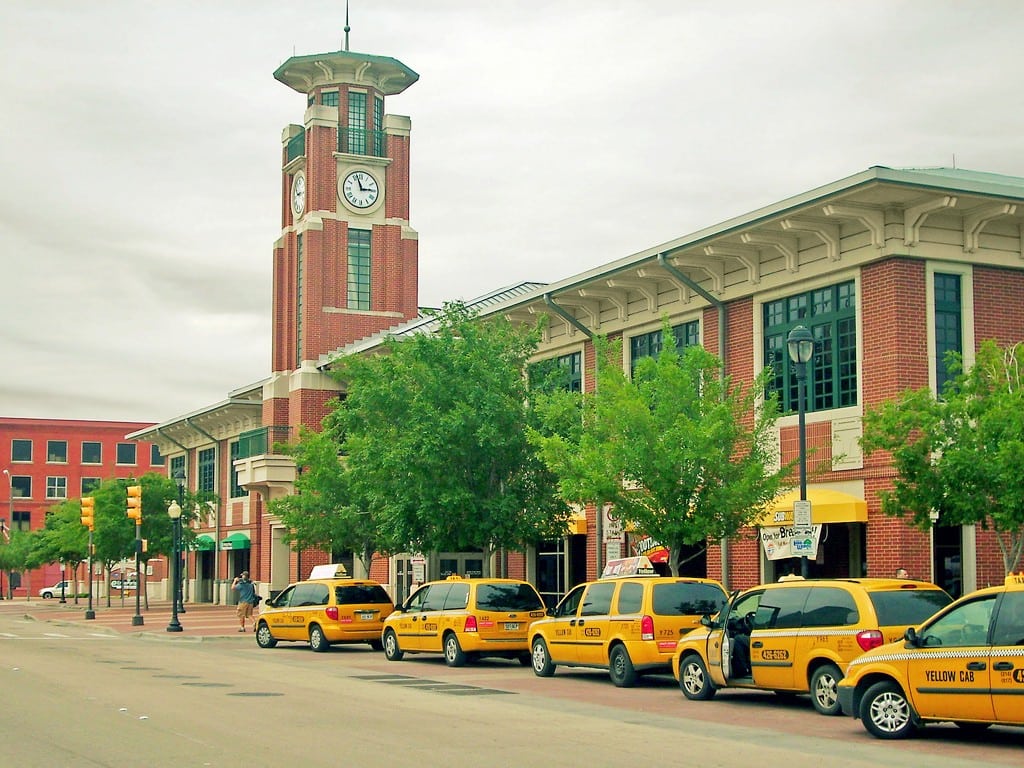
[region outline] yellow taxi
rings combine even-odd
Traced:
[[[902,640],[874,649],[852,661],[838,690],[843,713],[859,718],[867,731],[881,739],[903,739],[928,722],[950,721],[967,731],[981,731],[993,724],[1024,726],[1024,573],[1008,576],[1002,586],[982,589],[963,597],[915,628],[909,628]]]
[[[848,663],[863,652],[899,638],[909,628],[952,601],[947,593],[931,583],[892,579],[869,579],[796,580],[758,586],[737,594],[716,617],[703,617],[701,627],[679,640],[671,666],[683,694],[690,700],[708,700],[722,687],[771,690],[782,693],[810,694],[815,710],[826,715],[840,714],[837,686]]]
[[[547,677],[553,675],[558,665],[607,669],[611,680],[617,687],[631,687],[644,672],[668,672],[678,639],[697,626],[701,616],[718,612],[728,599],[721,584],[710,579],[656,576],[652,566],[648,575],[617,575],[620,566],[615,565],[607,577],[577,586],[562,599],[549,617],[535,623],[531,629],[532,666],[536,676]],[[625,569],[625,573],[635,573],[635,569]]]
[[[529,663],[528,634],[531,624],[545,615],[544,603],[534,586],[527,582],[513,579],[481,578],[464,579],[458,576],[451,576],[444,580],[425,583],[385,620],[380,637],[386,658],[391,661],[400,661],[406,653],[443,653],[447,666],[460,667],[469,660],[485,656],[515,658],[525,665]]]
[[[315,566],[310,580],[293,583],[276,596],[263,602],[255,630],[257,644],[263,648],[274,648],[279,641],[307,642],[315,652],[327,651],[331,645],[343,643],[368,643],[376,650],[381,650],[380,636],[383,620],[395,610],[391,599],[381,585],[375,581],[348,579],[343,565]]]

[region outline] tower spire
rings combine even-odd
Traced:
[[[349,0],[346,0],[346,12],[344,32],[345,33],[344,44],[344,49],[347,53],[350,50],[349,45],[349,34],[350,30],[349,19]]]

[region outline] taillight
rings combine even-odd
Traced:
[[[858,644],[864,652],[880,646],[884,644],[884,637],[880,630],[864,630],[857,633],[856,638]]]
[[[337,606],[328,606],[325,610],[326,616],[333,621],[337,621],[339,617],[339,612]]]
[[[477,618],[473,615],[468,615],[465,622],[464,629],[465,632],[477,632],[478,630]]]
[[[641,618],[641,640],[654,640],[654,622],[652,616],[646,615]]]

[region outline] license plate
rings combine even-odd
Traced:
[[[360,619],[364,621],[369,621],[375,619],[375,614],[372,612],[366,612],[364,613],[360,613]]]
[[[515,631],[519,629],[520,625],[519,623],[512,623],[506,622],[508,623],[504,623],[504,631]]]

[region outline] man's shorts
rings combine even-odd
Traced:
[[[241,602],[237,604],[237,614],[239,618],[250,618],[253,614],[253,605],[245,602]]]

